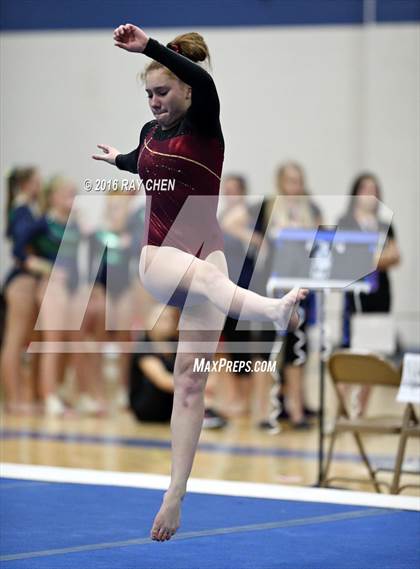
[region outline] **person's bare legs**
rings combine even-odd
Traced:
[[[46,342],[62,342],[65,338],[65,329],[70,313],[68,309],[70,301],[69,295],[62,278],[55,279],[51,277],[43,279],[38,289],[38,300],[40,308],[38,323],[42,332],[42,339]],[[55,349],[41,354],[40,371],[40,396],[44,405],[50,395],[57,395],[57,390],[60,374],[60,362],[62,355]]]
[[[352,417],[364,417],[366,410],[369,400],[371,392],[370,386],[356,386],[356,387],[345,384],[338,384],[338,389],[346,402],[348,406],[349,411]]]
[[[301,422],[304,418],[303,386],[304,372],[304,365],[292,365],[290,364],[285,366],[284,370],[285,378],[285,394],[287,398],[287,410],[290,416],[292,423],[296,424]]]
[[[73,300],[72,312],[78,317],[80,306],[87,306],[80,329],[71,333],[73,339],[88,343],[95,348],[92,353],[74,353],[74,360],[77,382],[77,397],[79,407],[84,396],[94,399],[96,403],[88,413],[101,414],[105,413],[107,409],[107,402],[102,371],[102,344],[106,339],[105,320],[106,308],[105,293],[102,285],[95,285],[92,290],[82,287]],[[86,296],[88,296],[88,300],[86,304]]]
[[[116,341],[121,343],[121,350],[119,356],[119,377],[118,381],[120,405],[124,401],[128,407],[129,374],[130,366],[130,354],[124,351],[124,344],[131,341],[131,329],[134,322],[133,315],[133,295],[132,291],[129,287],[119,298],[114,301],[116,328]]]
[[[106,296],[105,289],[99,285],[94,287],[92,294],[93,303],[92,312],[92,332],[94,340],[99,343],[99,350],[95,353],[89,355],[89,364],[91,368],[90,392],[104,410],[107,409],[108,405],[104,379],[103,369],[104,359],[101,345],[108,340],[108,336],[106,322]]]
[[[253,397],[255,408],[256,423],[259,423],[268,419],[271,409],[271,403],[270,399],[271,391],[273,388],[273,378],[270,372],[263,371],[255,371],[253,374],[253,382],[254,388]]]
[[[21,396],[21,401],[25,410],[28,410],[28,413],[34,413],[37,409],[39,369],[40,359],[40,353],[31,353],[29,359],[24,366],[23,375],[23,382]],[[30,338],[29,342],[39,341],[36,333],[33,333]]]
[[[194,359],[204,357],[211,359],[211,354],[177,354],[174,372],[174,398],[171,422],[172,440],[172,462],[170,486],[164,496],[161,508],[155,518],[151,532],[152,540],[163,541],[170,539],[179,527],[181,502],[186,492],[187,481],[190,474],[202,426],[204,414],[204,394],[207,376],[206,372],[193,372]],[[194,335],[194,340],[201,339],[205,340],[202,334],[198,333]],[[191,336],[192,332],[180,333],[180,340],[186,336]]]
[[[187,483],[192,467],[204,417],[204,394],[208,372],[193,371],[195,358],[213,359],[224,323],[225,315],[207,301],[197,305],[183,308],[179,324],[179,339],[174,371],[174,398],[171,422],[172,440],[172,462],[170,486],[164,496],[161,508],[155,518],[151,532],[152,540],[165,541],[171,538],[179,527],[181,503],[186,491]],[[221,271],[227,271],[224,258],[216,256],[212,261],[218,263]],[[195,346],[201,341],[205,351],[198,353]]]
[[[20,405],[20,388],[22,384],[22,365],[21,356],[29,339],[35,322],[36,306],[36,294],[37,282],[35,278],[29,275],[18,275],[7,287],[5,293],[7,306],[4,341],[1,354],[1,376],[5,392],[6,408],[7,412],[16,413],[21,412]]]

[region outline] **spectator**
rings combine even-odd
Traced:
[[[388,270],[399,265],[401,258],[394,227],[382,221],[379,214],[379,208],[381,197],[380,183],[375,175],[370,173],[362,173],[356,177],[351,187],[348,209],[338,222],[338,226],[343,229],[379,232],[383,237],[384,247],[378,259],[377,269],[370,277],[373,289],[368,293],[359,293],[347,292],[344,297],[342,347],[351,347],[351,319],[356,312],[367,313],[390,313],[392,305],[392,293]],[[367,405],[370,391],[368,387],[364,387],[359,394],[359,404],[357,412],[361,416],[364,412]]]
[[[144,340],[149,343],[150,349],[147,353],[141,353],[133,354],[131,362],[129,393],[130,408],[139,421],[148,422],[167,422],[171,419],[173,401],[174,383],[173,375],[176,353],[178,310],[174,308],[157,305],[150,314],[151,323],[161,313],[156,323],[144,336]],[[219,428],[225,426],[226,420],[208,406],[205,413],[203,428]],[[159,348],[154,347],[153,342],[159,342]],[[167,345],[167,349],[162,349],[162,344]]]
[[[23,377],[22,358],[22,353],[29,341],[35,324],[37,302],[36,298],[39,276],[45,270],[49,271],[49,265],[45,266],[33,247],[26,246],[22,239],[28,229],[36,223],[40,216],[39,200],[41,189],[41,179],[38,169],[34,167],[14,168],[8,178],[7,214],[6,233],[11,242],[13,265],[5,280],[3,291],[6,310],[1,358],[1,376],[4,389],[5,405],[5,412],[12,414],[19,414],[26,413],[31,410],[22,400]]]

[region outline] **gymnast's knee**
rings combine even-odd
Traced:
[[[211,263],[204,260],[199,266],[195,274],[194,278],[197,279],[201,289],[205,292],[214,287],[218,287],[221,279],[225,277],[224,276],[221,270]]]
[[[202,403],[204,396],[207,374],[202,372],[194,372],[193,363],[192,359],[187,366],[183,366],[181,370],[175,374],[175,396],[181,400],[183,406],[190,407]]]

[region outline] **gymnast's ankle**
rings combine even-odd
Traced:
[[[166,492],[165,493],[165,499],[175,499],[181,501],[182,501],[186,493],[186,489],[185,486],[170,486]]]

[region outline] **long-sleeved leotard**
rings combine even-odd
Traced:
[[[144,53],[168,68],[181,80],[192,87],[191,105],[183,119],[176,125],[167,130],[162,130],[156,120],[150,121],[142,128],[138,147],[127,155],[119,154],[116,159],[117,168],[140,174],[147,198],[145,226],[143,244],[172,246],[204,259],[212,252],[223,249],[223,237],[216,216],[220,182],[224,155],[224,142],[219,119],[220,106],[216,88],[212,78],[205,70],[187,58],[165,47],[155,40],[149,39]]]

